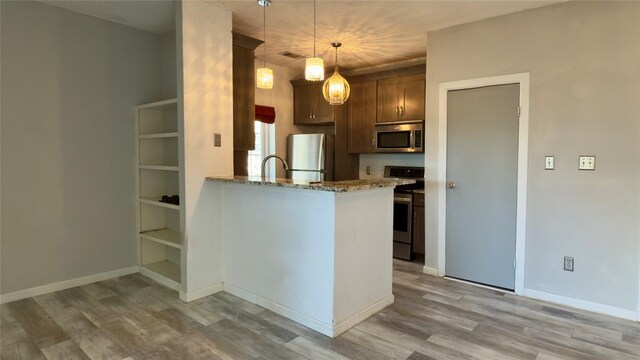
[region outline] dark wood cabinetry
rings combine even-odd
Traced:
[[[411,67],[356,76],[349,79],[351,86],[351,95],[348,101],[348,152],[353,153],[370,153],[375,152],[375,146],[374,131],[376,122],[389,122],[415,120],[425,120],[425,68],[423,64]]]
[[[425,193],[414,193],[413,220],[413,253],[425,254]]]
[[[424,120],[425,114],[425,82],[424,75],[421,74],[381,80],[378,81],[377,110],[377,122],[389,122],[411,120]]]
[[[335,123],[336,114],[333,108],[324,98],[322,94],[322,82],[316,83],[308,83],[305,85],[298,85],[294,84],[294,123],[298,125],[330,125]]]
[[[291,81],[294,94],[294,125],[335,125],[335,180],[358,179],[359,153],[375,153],[374,131],[376,122],[384,122],[410,120],[425,120],[425,65],[415,65],[415,66],[349,77],[348,80],[351,86],[351,94],[345,105],[335,106],[329,105],[322,95],[322,82],[311,83],[303,79]],[[304,129],[303,132],[313,132],[313,129]]]
[[[348,109],[346,105],[335,106],[335,140],[334,163],[334,181],[353,180],[359,178],[359,155],[349,153],[347,146],[348,146],[348,135],[349,135],[347,118]]]
[[[247,175],[248,170],[247,165],[247,159],[248,151],[254,149],[255,145],[254,123],[255,119],[255,81],[254,58],[254,49],[263,42],[262,41],[234,33],[233,36],[233,69],[232,73],[233,81],[233,130],[234,152],[234,174],[239,175]]]
[[[348,104],[348,153],[367,153],[374,152],[374,126],[376,119],[377,82],[375,80],[351,84],[351,95]]]

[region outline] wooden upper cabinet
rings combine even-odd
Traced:
[[[305,85],[307,86],[294,87],[294,124],[301,124],[307,123],[312,121],[312,115],[315,89],[314,89],[313,85]]]
[[[316,89],[315,96],[316,101],[314,115],[314,119],[316,123],[321,124],[331,124],[335,123],[336,117],[333,111],[340,107],[344,107],[347,105],[339,105],[333,106],[329,104],[329,102],[324,99],[322,92],[323,82],[314,85]]]
[[[398,85],[394,78],[389,80],[383,80],[379,81],[377,89],[378,90],[377,97],[377,105],[378,109],[377,114],[377,122],[386,122],[397,121],[399,120],[398,89]]]
[[[374,125],[376,121],[377,81],[367,81],[365,82],[351,84],[351,95],[348,104],[348,153],[363,153],[374,152]]]
[[[418,76],[412,79],[408,79],[400,84],[400,106],[402,107],[401,120],[425,120],[425,81],[424,76]]]
[[[409,120],[424,120],[425,116],[425,82],[424,75],[411,75],[402,77],[380,80],[378,82],[378,103],[377,122],[389,122]]]
[[[244,36],[240,34],[233,33],[233,68],[232,72],[233,80],[233,129],[234,151],[244,151],[253,150],[255,146],[254,121],[255,121],[255,81],[254,58],[254,49],[263,42],[262,41]]]
[[[335,123],[335,116],[333,107],[325,100],[322,94],[322,89],[323,83],[319,82],[301,86],[294,84],[294,123],[298,125],[330,125]]]

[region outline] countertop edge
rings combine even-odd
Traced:
[[[289,179],[264,179],[256,177],[255,178],[243,176],[208,176],[204,180],[215,182],[240,184],[275,187],[331,192],[341,193],[368,190],[389,187],[394,187],[398,185],[413,184],[416,180],[390,178],[386,179],[354,180],[333,182],[329,181],[318,183],[311,183],[302,181],[298,182],[294,182]]]

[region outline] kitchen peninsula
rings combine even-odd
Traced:
[[[392,233],[393,189],[396,185],[412,183],[414,180],[380,179],[314,183],[284,179],[269,180],[258,177],[208,177],[209,185],[215,187],[225,211],[220,223],[224,247],[224,290],[291,319],[328,336],[335,337],[393,302],[392,287]]]

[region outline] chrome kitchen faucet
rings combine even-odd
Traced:
[[[288,164],[283,158],[275,154],[273,154],[266,156],[263,160],[261,166],[261,177],[265,179],[265,167],[268,160],[272,158],[276,158],[282,161],[284,170],[286,171],[290,171]]]

